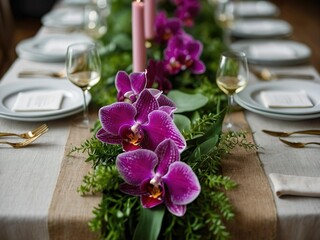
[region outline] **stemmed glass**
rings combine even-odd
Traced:
[[[92,0],[92,2],[84,7],[84,32],[89,36],[96,40],[100,39],[107,31],[107,18],[110,12],[110,6],[108,2],[108,0]]]
[[[216,78],[216,82],[218,86],[228,97],[228,103],[226,117],[223,127],[223,131],[226,132],[230,131],[232,132],[236,132],[241,130],[241,126],[234,124],[231,119],[231,108],[234,104],[234,94],[239,92],[243,90],[246,86],[248,81],[248,76],[249,78],[247,59],[245,53],[237,51],[228,51],[222,53],[220,59],[219,65],[217,71]]]
[[[91,87],[98,83],[100,79],[101,75],[101,63],[97,47],[92,43],[76,43],[69,46],[67,50],[66,59],[66,66],[67,78],[74,84],[82,89],[84,102],[83,105],[83,117],[75,122],[75,126],[88,128],[89,126],[88,108],[87,105],[86,96]]]
[[[235,15],[234,12],[234,5],[233,0],[217,0],[215,6],[215,12],[214,14],[216,23],[222,28],[223,32],[223,40],[226,46],[229,47],[231,41],[230,38],[230,30],[234,22]]]

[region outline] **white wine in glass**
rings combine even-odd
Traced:
[[[82,89],[84,102],[83,105],[83,117],[75,122],[76,126],[88,128],[89,124],[88,110],[86,98],[87,93],[92,87],[98,83],[101,77],[101,63],[100,58],[97,47],[92,43],[77,43],[69,46],[67,50],[66,61],[66,66],[67,78],[75,85]]]
[[[225,122],[224,121],[223,130],[225,132],[230,131],[234,132],[241,131],[242,127],[234,124],[231,119],[231,108],[234,103],[234,94],[239,92],[243,90],[246,86],[248,81],[248,76],[249,78],[247,59],[245,53],[241,52],[233,51],[228,51],[221,54],[219,65],[217,70],[216,81],[218,86],[228,97],[228,104]]]

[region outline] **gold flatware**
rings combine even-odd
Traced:
[[[15,136],[26,139],[32,138],[41,133],[48,130],[48,126],[46,124],[42,124],[42,125],[32,130],[25,133],[18,134],[16,133],[10,133],[0,132],[0,137],[13,136]]]
[[[294,134],[301,134],[316,135],[320,135],[320,130],[304,130],[289,132],[282,132],[267,130],[263,129],[262,131],[267,134],[272,135],[270,136],[283,137],[287,137]]]
[[[14,148],[22,148],[27,146],[31,144],[32,143],[46,132],[48,131],[48,128],[39,134],[31,138],[25,140],[21,142],[13,142],[1,141],[0,144],[6,144],[12,146]]]
[[[288,145],[295,148],[302,148],[306,146],[307,145],[320,145],[320,142],[293,142],[289,141],[279,138],[279,140]]]
[[[302,79],[309,80],[313,80],[314,78],[314,76],[309,74],[304,74],[286,73],[271,73],[271,71],[269,69],[265,68],[260,71],[250,68],[250,71],[261,80],[269,81],[274,79],[289,78]]]
[[[18,73],[18,77],[21,78],[39,77],[48,76],[48,77],[59,78],[66,78],[66,74],[65,70],[57,72],[41,70],[25,70],[23,71]]]

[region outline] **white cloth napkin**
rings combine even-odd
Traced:
[[[301,176],[287,175],[274,173],[270,173],[269,176],[274,186],[274,190],[275,190],[277,196],[280,197],[286,195],[304,196],[313,197],[320,197],[320,177],[313,177]]]
[[[25,92],[21,92],[19,93],[12,110],[16,112],[40,111],[51,111],[60,109],[64,94],[63,95],[63,91],[59,90],[56,90],[52,91],[39,91]]]
[[[260,93],[261,99],[262,101],[267,108],[304,108],[313,107],[313,104],[306,93],[304,92],[280,91],[263,91]]]

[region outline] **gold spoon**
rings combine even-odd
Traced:
[[[262,80],[269,81],[274,79],[291,78],[300,79],[311,80],[315,79],[313,75],[306,74],[302,74],[284,73],[278,73],[276,74],[271,72],[269,69],[265,68],[260,71],[255,70],[250,68],[250,71],[255,75]]]
[[[295,148],[302,148],[306,146],[307,145],[313,144],[314,145],[320,145],[320,142],[292,142],[279,138],[279,140],[288,145]]]
[[[272,135],[270,136],[283,137],[287,137],[294,134],[303,134],[316,135],[320,135],[320,130],[303,130],[290,132],[286,132],[272,131],[263,129],[262,131],[267,134]]]

